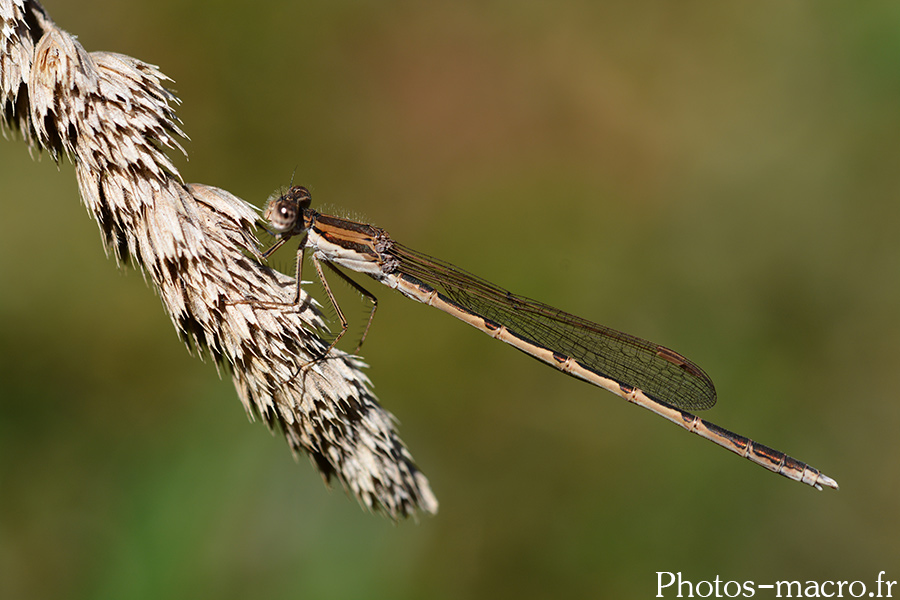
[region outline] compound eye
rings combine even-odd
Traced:
[[[265,217],[276,231],[280,233],[288,231],[294,228],[296,224],[298,215],[298,209],[296,203],[291,199],[282,197],[273,202],[266,210]]]

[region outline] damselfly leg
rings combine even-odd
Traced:
[[[308,227],[304,227],[302,206],[308,206],[310,197],[308,190],[300,187],[291,189],[301,196],[297,201],[299,210],[279,212],[277,216],[273,213],[276,209],[272,206],[267,207],[266,216],[275,231],[264,230],[280,238],[259,257],[266,261],[271,255],[294,236],[302,235],[296,256],[295,275],[296,285],[294,298],[292,302],[269,301],[247,298],[235,301],[228,301],[225,305],[234,305],[245,304],[260,308],[277,310],[292,309],[302,312],[311,300],[302,300],[303,267],[308,238]],[[340,331],[321,355],[301,366],[301,370],[325,358],[348,331],[349,324],[330,286],[322,268],[323,263],[314,253],[311,258],[319,279],[332,306],[340,322]],[[353,354],[359,353],[373,321],[377,306],[377,297],[330,263],[324,261],[324,265],[365,298],[373,304],[362,334]]]

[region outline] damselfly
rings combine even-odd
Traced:
[[[395,242],[385,230],[370,225],[319,213],[310,208],[311,196],[306,187],[294,186],[286,193],[269,201],[264,215],[279,240],[262,255],[267,258],[292,237],[300,236],[296,270],[297,292],[293,306],[299,304],[303,262],[306,250],[310,250],[316,271],[341,322],[341,331],[324,354],[328,354],[347,329],[347,322],[332,293],[323,272],[323,264],[372,301],[373,307],[359,345],[364,341],[377,307],[375,297],[335,267],[342,267],[365,274],[415,300],[441,310],[567,374],[586,381],[614,393],[772,471],[822,490],[822,486],[838,489],[837,482],[816,469],[789,456],[686,412],[711,408],[717,399],[713,383],[700,367],[678,353],[663,346],[615,330],[508,291],[441,260],[420,253]],[[270,307],[286,306],[280,303],[257,303]]]

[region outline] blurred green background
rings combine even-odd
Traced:
[[[861,580],[872,586],[878,571],[900,580],[899,468],[900,307],[900,6],[895,2],[531,2],[291,2],[45,0],[50,15],[89,50],[116,50],[157,65],[174,79],[191,160],[176,157],[185,181],[218,185],[258,205],[291,178],[310,187],[317,207],[377,224],[407,245],[453,262],[514,291],[674,348],[701,364],[716,381],[720,403],[704,417],[811,463],[839,481],[843,489],[820,493],[767,472],[609,394],[564,376],[442,314],[368,283],[382,303],[363,352],[380,399],[400,420],[400,432],[442,502],[439,516],[396,525],[365,512],[340,489],[328,491],[306,460],[295,465],[284,441],[249,423],[230,383],[184,350],[154,293],[135,270],[120,270],[104,255],[96,227],[80,205],[71,165],[31,159],[20,139],[0,141],[0,598],[634,598],[655,596],[656,571],[680,571],[690,580]],[[357,331],[367,310],[347,292]],[[274,264],[290,271],[288,250]]]

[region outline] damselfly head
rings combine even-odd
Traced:
[[[297,228],[303,222],[303,211],[309,208],[311,203],[311,195],[307,188],[300,186],[295,186],[290,188],[288,192],[270,200],[267,205],[264,215],[274,230],[279,233],[287,232]]]

